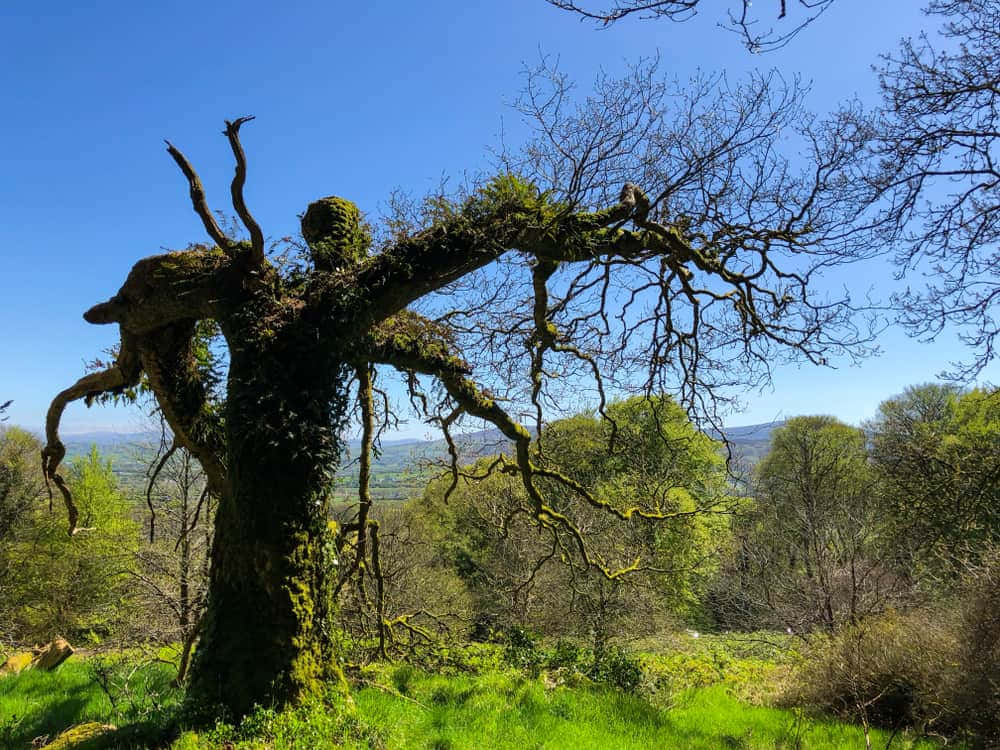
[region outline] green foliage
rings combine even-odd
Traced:
[[[138,527],[129,517],[130,505],[124,493],[119,490],[109,462],[102,461],[95,447],[88,456],[75,460],[70,468],[68,482],[80,512],[81,531],[71,538],[67,533],[67,520],[58,503],[51,512],[45,505],[36,504],[16,537],[0,551],[11,563],[5,592],[12,633],[22,640],[45,641],[59,634],[72,640],[86,636],[101,638],[111,633],[128,611],[127,573],[138,547]]]
[[[595,655],[586,673],[588,677],[597,683],[605,684],[627,693],[636,692],[643,679],[643,672],[641,664],[633,655],[619,647],[613,646]]]
[[[18,538],[30,521],[35,506],[40,502],[44,489],[38,459],[41,448],[39,441],[22,429],[2,427],[0,431],[0,622],[10,619],[9,615],[11,576],[19,562],[10,554]],[[5,629],[0,624],[0,636]]]
[[[806,632],[820,626],[828,630],[882,608],[903,580],[888,565],[883,533],[885,523],[878,483],[868,464],[865,433],[831,417],[813,416],[794,418],[772,433],[770,454],[756,467],[755,502],[734,520],[737,541],[713,596],[720,619],[730,627],[771,627]]]
[[[445,503],[448,477],[430,483],[420,503],[408,505],[408,512],[425,520],[430,542],[467,587],[474,605],[475,633],[481,638],[491,629],[518,627],[538,631],[549,637],[570,636],[590,638],[596,651],[605,647],[611,638],[654,632],[672,617],[695,617],[714,567],[713,553],[727,536],[727,513],[737,501],[730,493],[719,446],[692,426],[683,410],[667,398],[636,398],[608,405],[605,418],[585,413],[547,425],[535,446],[535,461],[546,473],[534,480],[549,506],[578,529],[592,557],[613,570],[638,564],[650,568],[613,580],[579,560],[576,540],[565,529],[540,532],[531,519],[531,506],[519,476],[497,472],[478,482],[460,482]],[[490,461],[484,458],[474,468],[475,473],[486,474]],[[571,477],[584,491],[580,492],[562,477]]]
[[[43,482],[38,469],[38,458],[41,448],[39,441],[29,433],[16,427],[1,427],[0,432],[0,542],[9,536],[15,528],[23,522],[27,509],[41,497],[43,490]]]
[[[360,723],[337,689],[326,694],[314,696],[282,711],[258,706],[236,726],[221,721],[203,736],[192,732],[184,733],[171,747],[175,750],[194,750],[198,748],[225,748],[233,750],[249,750],[253,748],[281,748],[287,750],[312,750],[323,747],[354,747],[379,746],[377,735]]]
[[[553,200],[551,191],[541,191],[533,182],[513,173],[504,173],[494,177],[477,190],[474,196],[467,205],[467,211],[481,212],[485,215],[503,209],[533,215],[542,222],[548,222],[567,210],[565,206]]]
[[[635,655],[621,648],[614,646],[597,651],[582,647],[566,639],[559,639],[552,648],[542,648],[534,636],[520,628],[509,628],[502,635],[504,662],[536,679],[545,670],[558,673],[562,681],[575,676],[584,676],[594,683],[603,684],[628,693],[636,692],[643,680],[643,667]]]
[[[882,480],[891,506],[892,533],[902,550],[917,557],[923,566],[939,568],[942,556],[957,550],[974,557],[988,545],[1000,542],[1000,392],[978,389],[966,392],[947,385],[927,384],[908,388],[903,394],[883,402],[875,419],[867,426],[872,433],[872,460]]]

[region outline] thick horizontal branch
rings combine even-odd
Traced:
[[[217,250],[198,248],[147,257],[136,262],[118,293],[105,302],[95,305],[84,314],[85,321],[94,324],[119,323],[123,329],[135,334],[144,334],[175,321],[193,320],[219,317],[225,309],[235,304],[242,289],[240,271],[225,254]]]
[[[357,296],[367,300],[365,313],[371,319],[359,321],[362,327],[384,320],[404,309],[412,302],[492,262],[508,251],[517,251],[533,257],[554,262],[582,262],[604,257],[638,258],[673,255],[679,263],[690,259],[693,251],[676,230],[660,226],[636,232],[622,229],[621,225],[633,218],[644,220],[649,204],[643,192],[635,185],[625,184],[619,203],[605,210],[592,212],[564,212],[548,216],[538,206],[512,200],[491,205],[484,201],[471,200],[456,215],[425,231],[404,240],[368,261],[356,276]],[[344,290],[334,282],[325,297],[332,306]]]

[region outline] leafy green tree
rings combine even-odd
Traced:
[[[871,456],[889,499],[894,538],[905,551],[927,562],[951,553],[978,555],[978,551],[1000,542],[1000,393],[994,390],[976,389],[965,392],[952,385],[934,383],[911,387],[898,396],[883,402],[875,419],[867,427],[871,434]]]
[[[585,413],[552,423],[534,444],[544,490],[554,512],[573,516],[575,532],[541,532],[527,520],[530,501],[514,476],[490,470],[498,462],[486,458],[466,473],[491,473],[483,482],[461,482],[445,503],[446,480],[431,482],[421,503],[434,519],[430,527],[438,530],[438,546],[475,598],[479,626],[524,626],[553,635],[589,636],[599,654],[612,638],[646,634],[663,627],[668,618],[686,617],[696,610],[713,565],[714,553],[727,528],[726,514],[735,501],[730,493],[719,445],[695,429],[682,409],[669,398],[634,398],[609,405],[603,418]],[[601,562],[600,569],[580,564],[574,548],[582,542]],[[601,569],[633,569],[628,576],[608,577]],[[574,476],[572,485],[559,476]]]
[[[41,443],[30,433],[15,427],[2,427],[0,431],[0,544],[8,541],[18,526],[22,524],[44,493],[44,484],[42,475],[38,467],[36,457],[41,450]]]
[[[17,606],[14,585],[15,576],[25,561],[16,554],[24,530],[29,526],[44,495],[44,483],[36,457],[41,449],[41,443],[30,433],[14,427],[2,427],[0,431],[0,638],[7,640],[15,638],[14,616]]]
[[[881,542],[885,518],[877,479],[868,464],[865,432],[826,416],[806,416],[793,418],[772,433],[770,452],[756,469],[754,505],[735,520],[738,542],[727,568],[722,594],[716,597],[725,616],[732,624],[789,628],[796,632],[806,632],[818,626],[830,630],[878,610],[905,582],[889,564]]]
[[[43,640],[59,635],[73,639],[91,634],[100,637],[112,634],[128,615],[128,569],[132,565],[138,544],[138,527],[129,517],[131,506],[127,498],[118,488],[110,463],[102,460],[94,446],[90,454],[73,461],[68,479],[78,506],[82,525],[78,534],[67,536],[64,516],[37,502],[6,552],[12,563],[9,591],[10,622],[15,635],[22,640]]]

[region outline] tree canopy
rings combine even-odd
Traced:
[[[975,389],[965,392],[952,385],[926,384],[909,388],[905,392],[880,404],[877,416],[867,426],[872,436],[872,463],[883,478],[896,538],[907,553],[936,568],[952,561],[932,559],[941,556],[975,556],[1000,540],[1000,408],[1000,395],[994,390]]]

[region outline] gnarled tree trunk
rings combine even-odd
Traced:
[[[190,674],[188,700],[194,710],[220,706],[240,716],[257,703],[279,705],[315,692],[321,681],[339,675],[332,639],[332,594],[337,575],[337,561],[327,502],[337,461],[336,423],[332,425],[329,404],[344,404],[348,382],[334,370],[320,368],[310,351],[261,351],[259,346],[232,356],[226,414],[226,442],[228,446],[228,488],[218,505],[207,610]]]

